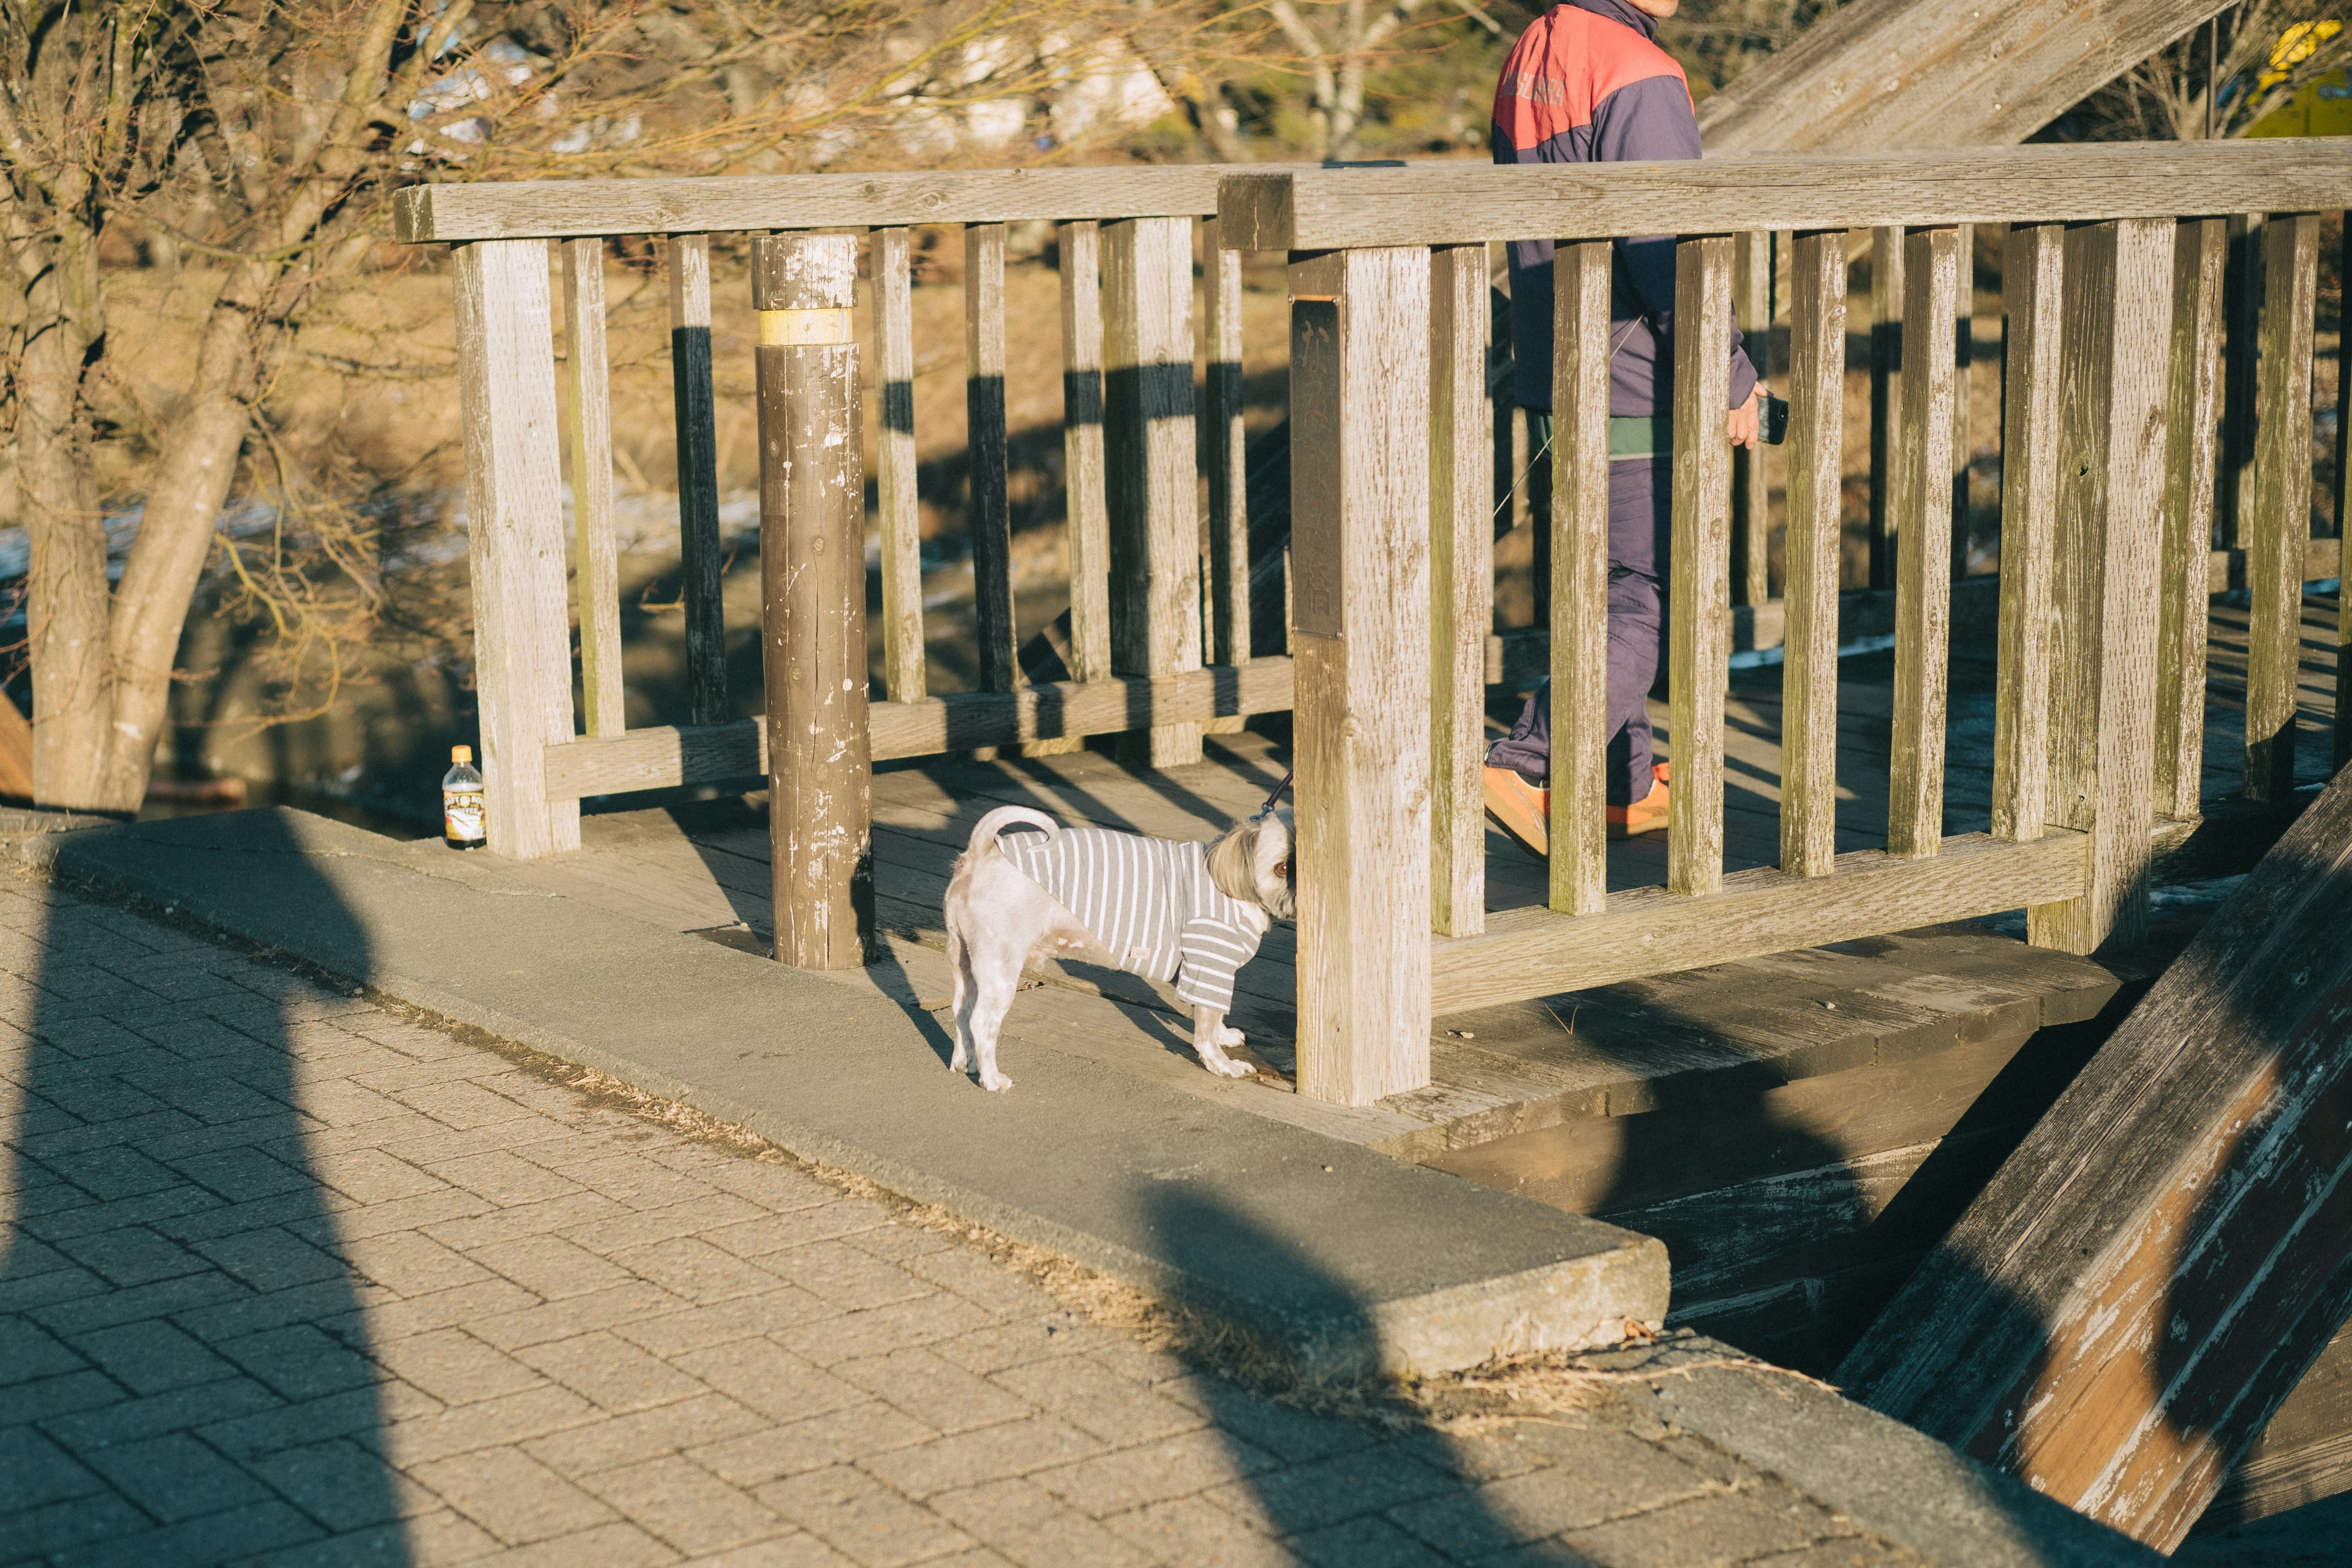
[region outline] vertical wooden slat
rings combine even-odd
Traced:
[[[853,318],[857,239],[850,234],[793,234],[754,240],[751,285],[761,333],[755,358],[761,461],[761,625],[770,775],[771,864],[775,958],[798,968],[853,970],[865,963],[874,929],[860,373]]]
[[[1902,315],[1906,298],[1904,231],[1899,227],[1878,227],[1872,231],[1871,412],[1869,523],[1869,586],[1883,590],[1894,587],[1894,523],[1889,508],[1893,434],[1899,421],[1904,363]]]
[[[590,237],[563,244],[566,314],[566,385],[573,512],[573,565],[580,631],[581,679],[586,735],[599,738],[619,736],[625,729],[622,671],[616,547],[614,531],[610,400],[604,313],[603,240]]]
[[[904,226],[874,230],[871,262],[877,371],[880,385],[879,449],[876,456],[886,692],[892,701],[918,701],[927,695],[913,389],[914,356],[911,318],[910,235]]]
[[[579,847],[579,804],[547,798],[545,747],[573,739],[569,612],[561,499],[562,462],[546,242],[526,239],[478,242],[453,247],[453,287],[461,418],[465,434],[468,552],[475,626],[475,662],[489,849],[522,859]]]
[[[2221,219],[2200,219],[2181,224],[2176,240],[2171,334],[2157,705],[2154,801],[2158,815],[2186,819],[2200,814],[2210,553],[2216,458],[2214,430],[2221,395],[2227,230]]]
[[[729,717],[712,369],[709,245],[709,235],[682,235],[667,241],[672,368],[688,703],[694,723],[716,723]]]
[[[1842,530],[1842,460],[1846,312],[1846,249],[1843,231],[1795,235],[1791,247],[1789,380],[1791,405],[1788,458],[1784,603],[1781,867],[1790,874],[1816,878],[1832,872],[1835,853],[1837,643]]]
[[[1291,343],[1298,905],[1298,1091],[1312,1098],[1357,1106],[1429,1083],[1430,595],[1428,538],[1429,258],[1426,251],[1402,247],[1331,252],[1294,265]]]
[[[2250,602],[2247,689],[2245,794],[2252,801],[2282,802],[2294,789],[2296,702],[2300,652],[2302,583],[2310,530],[2310,441],[2318,222],[2317,215],[2273,215],[2262,235],[2263,308],[2254,460],[2255,507],[2244,522]]]
[[[1730,592],[1735,605],[1762,605],[1769,597],[1769,481],[1766,465],[1768,447],[1737,448],[1732,455],[1731,552]],[[1734,290],[1737,318],[1748,358],[1760,377],[1767,372],[1772,310],[1773,235],[1767,230],[1737,236]]]
[[[2053,588],[2057,636],[2053,665],[2052,815],[2057,825],[2086,833],[2086,890],[2079,899],[2029,908],[2029,940],[2075,953],[2138,942],[2146,930],[2154,762],[2153,718],[2165,450],[2167,349],[2172,302],[2173,219],[2121,221],[2074,227],[2065,234]]]
[[[2225,287],[2227,373],[2217,500],[2217,547],[2234,548],[2244,545],[2255,501],[2253,468],[2258,414],[2258,363],[2263,309],[2263,214],[2248,214],[2227,219],[2230,252]]]
[[[970,537],[973,567],[978,667],[982,689],[1004,693],[1019,683],[1012,584],[1005,413],[1004,264],[1005,227],[1003,224],[971,224],[965,227],[966,382]]]
[[[1675,353],[1674,471],[1669,648],[1672,773],[1668,829],[1668,889],[1680,895],[1719,890],[1723,876],[1724,724],[1729,647],[1728,578],[1729,447],[1725,436],[1730,370],[1725,346],[1732,327],[1732,240],[1716,237],[1682,241],[1677,246]]]
[[[1211,217],[1202,226],[1207,347],[1202,424],[1208,479],[1213,662],[1235,667],[1250,659],[1249,552],[1243,382],[1243,253],[1223,246],[1218,221]],[[1473,382],[1483,403],[1485,337],[1483,292],[1474,341],[1479,361]],[[1482,290],[1485,277],[1481,247],[1479,275]]]
[[[1971,518],[1969,472],[1973,446],[1971,395],[1976,354],[1974,350],[1975,226],[1963,224],[1956,226],[1958,263],[1954,342],[1955,386],[1950,422],[1952,489],[1950,575],[1955,582],[1968,575]]]
[[[1072,678],[1078,680],[1106,679],[1112,674],[1109,596],[1110,544],[1105,485],[1103,355],[1099,225],[1092,220],[1063,224],[1058,230],[1064,363],[1064,429],[1071,617],[1070,658]]]
[[[1493,617],[1493,540],[1488,472],[1492,441],[1486,424],[1487,264],[1484,245],[1439,248],[1432,252],[1431,346],[1432,355],[1430,507],[1432,622],[1433,837],[1432,914],[1433,929],[1449,937],[1478,934],[1485,925],[1485,826],[1481,780],[1485,750],[1485,649]],[[1245,571],[1246,521],[1244,517],[1235,558]]]
[[[1906,237],[1904,338],[1922,347],[1906,366],[1895,437],[1889,517],[1895,554],[1895,635],[1887,849],[1899,857],[1933,857],[1941,847],[1949,636],[1953,467],[1951,448],[1956,365],[1938,347],[1954,342],[1958,270],[1958,235],[1950,228],[1912,231]]]
[[[2060,225],[2012,226],[2005,242],[2002,277],[2005,330],[2000,553],[1991,832],[2014,841],[2039,840],[2052,819],[2050,763],[2052,665],[2055,651],[2053,615],[2063,310],[2064,231]]]
[[[1106,339],[1106,445],[1111,563],[1110,627],[1114,669],[1122,676],[1171,673],[1202,668],[1200,563],[1192,386],[1192,219],[1142,218],[1115,224],[1107,232],[1102,270],[1108,307]],[[1202,726],[1198,722],[1153,725],[1145,742],[1129,738],[1121,753],[1133,762],[1161,769],[1200,760]],[[1416,910],[1425,925],[1426,900]]]
[[[1559,244],[1555,260],[1554,448],[1550,456],[1556,543],[1551,555],[1550,628],[1549,907],[1565,914],[1598,914],[1606,905],[1606,751],[1609,735],[1607,598],[1609,537],[1608,426],[1612,245],[1601,241]]]

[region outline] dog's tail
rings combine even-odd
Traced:
[[[1005,805],[985,814],[976,826],[968,845],[967,855],[975,858],[998,848],[997,837],[1004,828],[1018,824],[1041,828],[1049,840],[1059,834],[1058,825],[1045,814],[1032,808],[1017,805]]]

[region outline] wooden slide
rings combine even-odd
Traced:
[[[2018,143],[2107,83],[2226,7],[2224,0],[1853,0],[1806,30],[1790,48],[1746,72],[1698,108],[1703,146],[1709,156],[1796,150],[1868,153]]]
[[[2042,1491],[2164,1551],[2178,1546],[2243,1452],[2352,1314],[2352,769],[2345,771],[2276,845],[2038,1124],[1840,1368],[1836,1379],[1853,1397],[2022,1478]]]

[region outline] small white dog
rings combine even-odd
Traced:
[[[1159,983],[1175,978],[1177,995],[1193,1010],[1195,1052],[1208,1070],[1230,1078],[1248,1077],[1253,1069],[1226,1057],[1224,1047],[1243,1044],[1243,1033],[1225,1026],[1235,973],[1255,952],[1275,918],[1294,918],[1296,906],[1290,814],[1265,811],[1209,843],[1180,842],[1096,829],[1066,829],[1030,807],[1004,806],[984,815],[955,867],[943,901],[953,984],[954,1050],[950,1067],[961,1074],[977,1063],[980,1084],[992,1091],[1012,1087],[995,1063],[999,1033],[1025,964],[1056,957],[1123,968]],[[1000,838],[1016,823],[1043,831]]]

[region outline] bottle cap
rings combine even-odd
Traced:
[[[451,755],[452,763],[469,763],[473,758],[471,746],[460,744],[453,746]]]

